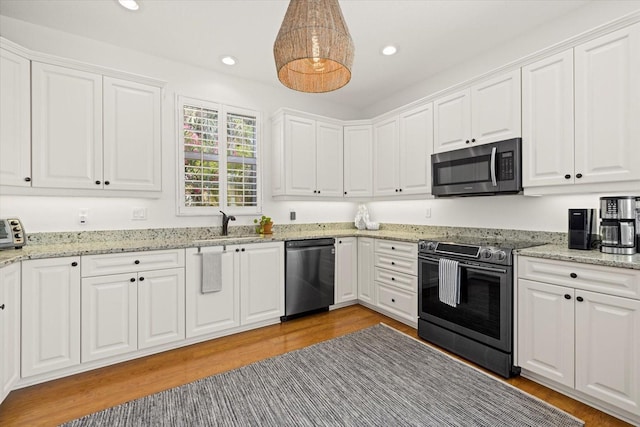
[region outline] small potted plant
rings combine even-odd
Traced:
[[[273,223],[270,217],[269,217],[262,215],[260,219],[254,219],[254,224],[256,224],[256,232],[259,234],[272,234],[272,229]]]

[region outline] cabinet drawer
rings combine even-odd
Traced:
[[[416,294],[388,287],[381,283],[376,282],[378,306],[395,314],[413,322],[416,322],[417,316],[417,298]]]
[[[124,273],[161,269],[184,267],[185,260],[183,248],[174,250],[169,250],[113,254],[91,255],[81,257],[81,271],[83,277]]]
[[[417,277],[413,275],[410,275],[389,270],[384,268],[376,267],[375,272],[374,280],[395,288],[403,289],[410,292],[415,293],[417,292]]]
[[[538,258],[519,257],[518,266],[518,276],[529,280],[565,286],[629,298],[640,299],[640,270],[618,268]]]
[[[414,258],[405,258],[407,257],[389,255],[385,253],[378,253],[376,252],[374,256],[374,262],[376,267],[380,267],[407,274],[417,276],[417,256]]]
[[[375,239],[375,252],[384,253],[399,256],[406,256],[410,258],[417,258],[417,243],[403,242],[388,240]]]

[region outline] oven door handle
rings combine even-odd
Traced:
[[[490,166],[492,183],[494,187],[497,187],[496,166],[496,159],[497,147],[493,146],[491,151],[491,155]]]
[[[463,268],[472,269],[482,271],[505,274],[508,270],[496,268],[480,266],[469,264],[459,261],[459,266]],[[437,263],[439,263],[439,258],[423,257],[419,257],[419,259],[430,261]]]

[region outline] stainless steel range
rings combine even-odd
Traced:
[[[513,365],[513,250],[537,245],[531,242],[480,242],[476,239],[456,238],[456,242],[430,241],[419,241],[419,308],[418,333],[420,337],[463,357],[505,377],[519,375],[520,369]]]

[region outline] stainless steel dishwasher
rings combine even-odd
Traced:
[[[335,238],[323,238],[319,239],[295,240],[285,241],[285,315],[280,318],[285,321],[298,316],[328,309],[330,305],[334,304],[335,274]]]

